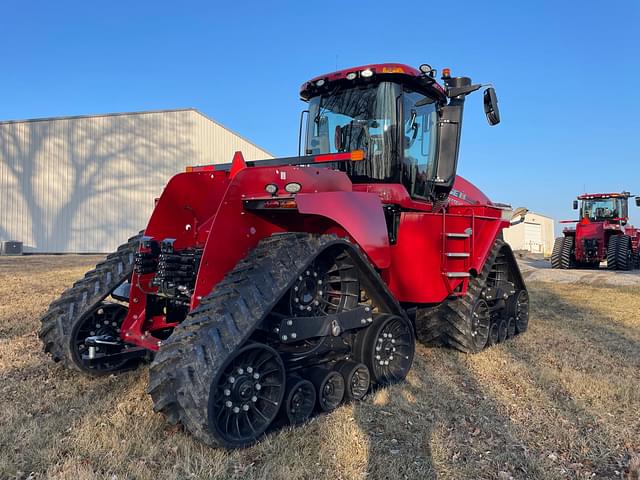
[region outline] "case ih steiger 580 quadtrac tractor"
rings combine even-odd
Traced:
[[[640,229],[628,225],[628,200],[633,196],[628,192],[620,193],[582,194],[573,203],[573,210],[579,210],[580,220],[564,221],[560,223],[576,223],[576,227],[568,227],[563,230],[563,236],[555,239],[551,260],[552,268],[564,269],[577,268],[598,268],[601,261],[606,259],[608,268],[614,270],[629,270],[633,268],[640,268]],[[636,196],[636,205],[640,207],[640,197]]]
[[[526,330],[528,322],[528,294],[510,248],[501,239],[501,230],[510,224],[511,210],[493,203],[467,180],[455,177],[465,96],[481,88],[466,77],[452,77],[445,69],[442,86],[435,81],[435,72],[425,64],[419,70],[400,64],[378,64],[349,69],[317,77],[302,86],[300,97],[308,103],[304,156],[251,162],[237,152],[231,164],[191,167],[171,179],[158,200],[144,233],[132,238],[54,302],[42,318],[41,339],[54,360],[91,375],[123,370],[151,358],[148,390],[156,409],[173,422],[181,422],[194,436],[208,444],[232,448],[248,445],[275,426],[301,423],[318,411],[330,411],[344,400],[362,399],[370,388],[404,380],[412,364],[416,338],[429,345],[446,345],[470,354]],[[499,123],[496,95],[491,87],[484,92],[485,111],[490,124]]]

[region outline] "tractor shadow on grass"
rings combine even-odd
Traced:
[[[372,394],[370,400],[353,406],[354,416],[361,430],[368,434],[367,478],[556,478],[617,478],[628,463],[630,453],[640,451],[640,445],[632,432],[640,430],[640,423],[632,412],[640,410],[640,396],[636,393],[640,384],[640,344],[615,324],[615,319],[583,304],[573,302],[538,284],[533,292],[531,328],[527,333],[475,356],[468,356],[444,349],[430,349],[419,346],[413,368],[406,382]]]

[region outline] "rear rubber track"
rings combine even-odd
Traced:
[[[235,351],[249,342],[251,334],[316,257],[333,243],[345,243],[332,235],[319,235],[288,233],[266,238],[228,273],[174,331],[172,335],[162,344],[151,366],[148,391],[153,400],[155,411],[162,412],[170,423],[180,423],[199,440],[211,446],[236,447],[240,445],[228,445],[210,428],[209,401],[211,386],[223,369],[226,361]]]
[[[503,240],[497,239],[479,275],[470,279],[467,291],[464,296],[449,299],[437,308],[418,312],[416,316],[416,330],[417,338],[426,345],[439,345],[448,346],[466,353],[476,353],[480,351],[473,344],[471,333],[470,316],[476,301],[481,298],[482,291],[485,287],[492,268],[502,248],[506,245]],[[521,289],[526,288],[521,284]]]
[[[43,343],[45,352],[50,354],[54,361],[60,362],[66,367],[99,376],[100,371],[90,371],[79,367],[73,359],[73,355],[71,351],[71,333],[74,326],[85,314],[93,309],[119,285],[130,277],[133,271],[135,253],[137,252],[142,232],[119,247],[116,252],[109,254],[104,261],[98,264],[80,280],[75,282],[72,287],[64,291],[60,298],[51,303],[47,311],[41,318],[41,326],[38,335]]]

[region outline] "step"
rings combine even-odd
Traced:
[[[455,258],[465,258],[470,257],[470,253],[464,252],[460,252],[458,253],[446,253],[447,258],[448,257]]]
[[[470,274],[467,272],[447,272],[446,275],[449,278],[465,278],[470,277]]]
[[[469,238],[471,235],[471,233],[446,233],[446,237],[449,238]]]

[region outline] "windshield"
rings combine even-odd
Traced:
[[[622,217],[621,216],[623,215],[621,205],[621,199],[611,198],[599,198],[601,199],[582,200],[581,218],[588,218],[593,221],[598,221]]]
[[[433,99],[415,91],[405,90],[398,83],[383,82],[364,86],[340,87],[326,94],[310,99],[306,143],[306,155],[312,155],[363,150],[365,154],[363,161],[342,163],[334,166],[347,172],[352,181],[358,183],[403,183],[412,197],[428,198],[432,190],[436,173],[437,122],[438,118],[437,104]]]
[[[362,149],[365,153],[365,161],[347,163],[346,168],[353,180],[359,177],[376,181],[397,181],[397,170],[394,166],[396,161],[393,156],[397,134],[397,99],[402,95],[399,85],[388,82],[344,89],[337,89],[324,95],[312,98],[309,102],[309,112],[307,129],[306,150],[307,155],[344,152]]]

